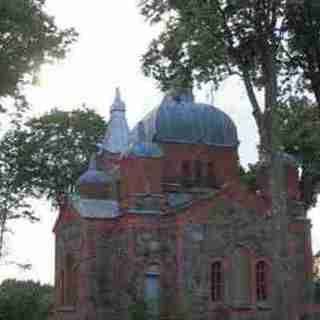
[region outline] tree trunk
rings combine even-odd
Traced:
[[[311,77],[311,82],[312,90],[315,96],[318,110],[319,112],[319,119],[320,117],[320,75],[318,74],[313,74]]]
[[[266,44],[263,54],[262,72],[265,83],[264,102],[264,113],[258,103],[253,88],[253,84],[249,76],[249,72],[243,68],[243,79],[245,84],[249,99],[253,107],[253,114],[257,125],[260,138],[260,143],[259,152],[260,162],[266,164],[270,170],[270,194],[272,202],[271,206],[271,210],[273,218],[273,243],[274,247],[273,266],[273,272],[272,277],[274,280],[272,301],[275,307],[272,311],[271,319],[277,320],[280,318],[283,320],[288,320],[288,311],[290,307],[287,298],[288,292],[287,285],[288,274],[281,271],[287,268],[286,262],[288,254],[285,246],[287,233],[286,230],[287,208],[285,178],[285,172],[283,164],[278,154],[280,142],[277,127],[277,121],[274,117],[273,110],[277,108],[278,98],[277,70],[276,61],[276,52]]]

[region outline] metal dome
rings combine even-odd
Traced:
[[[145,132],[145,140],[149,142],[170,143],[199,144],[204,144],[212,146],[218,146],[235,147],[239,144],[236,126],[229,116],[222,111],[210,105],[205,104],[195,103],[191,93],[184,94],[167,95],[162,102],[159,107],[151,111],[142,121]],[[139,124],[132,130],[132,141],[139,141]]]
[[[103,171],[97,169],[96,157],[92,155],[90,162],[88,170],[81,175],[77,182],[78,187],[79,186],[84,185],[106,185],[111,183],[113,179],[112,177],[108,175]]]

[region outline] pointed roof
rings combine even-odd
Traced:
[[[98,170],[97,166],[97,162],[96,155],[92,155],[90,161],[89,166],[86,172],[83,173],[78,180],[77,184],[78,186],[88,184],[98,184],[96,185],[106,184],[110,183],[112,180],[104,171]]]
[[[115,98],[113,103],[110,109],[110,112],[116,111],[120,111],[124,112],[126,111],[126,107],[124,102],[122,101],[121,97],[120,88],[118,87],[117,86],[116,91]]]
[[[126,109],[125,103],[121,99],[120,89],[117,87],[114,101],[110,109],[110,119],[106,133],[103,141],[101,147],[102,149],[115,154],[121,153],[128,147],[129,143],[129,129],[125,113]]]

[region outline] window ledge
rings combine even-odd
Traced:
[[[272,309],[269,302],[265,301],[260,301],[256,303],[258,311],[259,310],[270,310]]]
[[[76,310],[77,309],[73,306],[69,306],[65,305],[67,306],[61,306],[56,308],[56,311],[59,312],[75,312]]]

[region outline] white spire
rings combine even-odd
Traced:
[[[129,144],[129,128],[127,122],[125,113],[126,109],[125,103],[122,101],[119,88],[116,88],[116,93],[114,101],[110,109],[110,119],[105,137],[101,146],[105,150],[109,152],[117,154],[117,153],[121,153],[126,150]]]
[[[122,101],[121,96],[120,90],[118,86],[116,89],[116,91],[115,98],[113,103],[110,109],[110,112],[117,111],[125,111],[126,109],[125,103]]]

